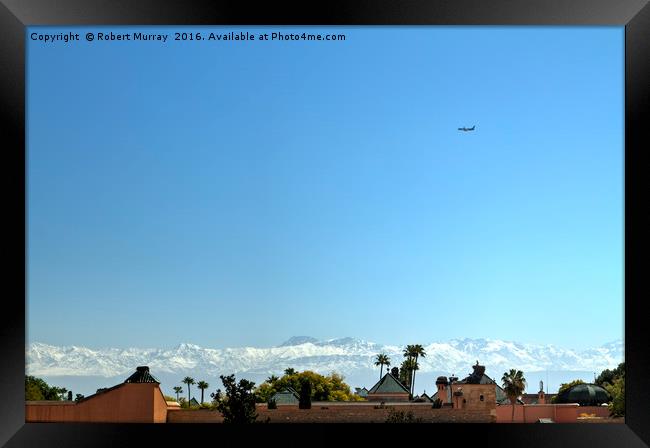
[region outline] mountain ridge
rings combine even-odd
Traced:
[[[221,373],[232,373],[241,374],[252,371],[273,374],[281,373],[289,364],[301,370],[309,369],[321,372],[343,369],[341,373],[345,374],[352,370],[365,369],[374,370],[373,357],[379,353],[387,353],[393,360],[393,366],[402,358],[402,346],[385,345],[349,337],[321,340],[307,336],[295,336],[278,346],[266,347],[209,348],[185,342],[171,349],[155,348],[118,348],[92,349],[78,345],[58,346],[33,341],[26,348],[26,365],[28,373],[36,375],[95,375],[109,377],[130,372],[138,365],[148,365],[153,369],[171,373],[183,370],[201,370],[210,375]],[[478,360],[490,369],[515,368],[530,372],[550,370],[579,371],[592,370],[597,371],[614,367],[625,359],[621,340],[584,350],[573,350],[551,345],[528,344],[489,338],[461,338],[442,342],[434,342],[424,345],[427,356],[419,360],[421,371],[456,371]]]

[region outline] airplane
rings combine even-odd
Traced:
[[[475,129],[475,124],[473,127],[469,128],[466,127],[458,128],[459,131],[463,131],[465,132],[470,131],[474,131]]]

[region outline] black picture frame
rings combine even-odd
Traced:
[[[3,185],[5,212],[3,220],[10,225],[5,240],[9,242],[6,257],[9,262],[3,271],[4,285],[11,285],[5,296],[4,316],[0,331],[1,362],[0,369],[0,443],[10,447],[36,446],[129,446],[143,443],[141,439],[166,445],[219,443],[227,439],[240,442],[253,438],[255,443],[309,444],[320,442],[377,444],[408,443],[444,443],[449,437],[457,443],[508,446],[645,446],[650,443],[650,374],[648,350],[649,332],[642,306],[647,297],[642,259],[647,249],[642,233],[647,227],[647,174],[643,173],[643,150],[650,148],[648,139],[650,99],[650,8],[645,0],[606,1],[602,0],[406,0],[335,0],[311,2],[261,2],[253,4],[244,1],[174,0],[107,1],[93,0],[0,0],[0,97],[4,166]],[[606,424],[511,425],[507,424],[425,425],[406,430],[400,425],[254,425],[243,430],[225,425],[148,425],[24,423],[24,411],[26,262],[25,117],[25,27],[35,25],[259,25],[263,24],[326,25],[625,25],[625,298],[626,424]],[[390,442],[387,435],[396,436],[404,442]]]

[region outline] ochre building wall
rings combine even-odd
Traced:
[[[26,422],[123,422],[146,423],[165,423],[167,419],[167,406],[161,391],[156,383],[126,383],[115,389],[102,393],[78,403],[46,402],[26,402]]]
[[[360,423],[384,423],[390,414],[391,410],[408,412],[412,412],[415,418],[421,418],[423,422],[433,423],[437,422],[480,423],[494,423],[497,417],[484,410],[432,409],[431,404],[392,404],[382,408],[376,409],[374,404],[370,405],[361,403],[353,404],[336,404],[328,403],[312,405],[312,409],[300,409],[296,406],[284,406],[269,410],[265,404],[257,407],[258,416],[257,420],[263,422],[269,419],[269,423],[335,423],[339,422]],[[181,410],[168,413],[168,423],[219,423],[224,420],[218,411],[198,410]]]
[[[540,418],[549,418],[558,423],[565,423],[576,422],[580,414],[595,414],[596,417],[606,418],[610,415],[608,408],[603,406],[586,406],[582,407],[576,404],[545,404],[541,405],[516,405],[514,423],[534,423]],[[497,407],[497,423],[508,423],[512,422],[512,405],[502,405]]]

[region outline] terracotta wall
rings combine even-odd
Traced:
[[[558,423],[565,423],[576,422],[581,413],[593,414],[597,417],[609,417],[609,412],[607,407],[590,406],[586,407],[581,407],[576,404],[541,404],[537,405],[516,405],[514,423],[535,423],[540,418],[549,418]],[[512,422],[512,405],[497,406],[497,423],[508,423]]]
[[[407,402],[409,401],[409,393],[383,393],[381,394],[368,394],[367,400],[374,402]]]
[[[423,422],[491,423],[496,421],[496,415],[492,415],[484,410],[432,409],[430,404],[401,404],[389,405],[384,409],[375,409],[375,404],[346,404],[318,403],[308,410],[300,409],[296,406],[284,406],[271,410],[267,409],[266,405],[257,406],[258,421],[264,422],[268,418],[270,423],[334,423],[338,422],[359,423],[384,423],[392,410],[407,412],[411,411],[415,418],[421,418]],[[221,423],[223,419],[219,412],[203,410],[181,410],[168,413],[168,423]]]
[[[457,402],[459,407],[462,409],[486,410],[490,411],[496,409],[496,384],[454,384],[452,387],[452,401],[455,407]],[[453,392],[457,391],[460,386],[462,390],[463,395],[460,397],[453,396]],[[481,396],[483,396],[483,400],[480,400]]]
[[[608,406],[584,406],[579,408],[577,411],[578,415],[583,413],[590,414],[595,414],[596,417],[606,418],[609,417],[610,412]]]
[[[79,403],[43,402],[26,402],[26,422],[129,422],[152,423],[164,423],[167,419],[167,406],[161,391],[157,384],[151,383],[125,383],[114,389],[96,395]]]

